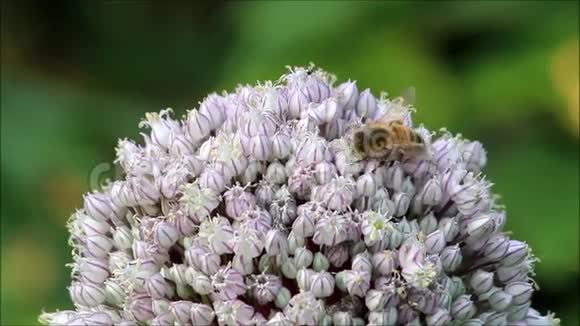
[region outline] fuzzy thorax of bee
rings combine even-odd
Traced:
[[[353,140],[353,146],[356,151],[369,158],[389,160],[396,160],[405,157],[411,157],[419,155],[425,152],[426,147],[423,139],[415,130],[403,124],[402,120],[392,120],[394,121],[383,122],[367,123],[360,129],[354,133]]]

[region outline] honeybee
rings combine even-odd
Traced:
[[[394,120],[382,121],[363,124],[363,127],[356,131],[353,136],[353,146],[355,150],[364,157],[385,160],[400,160],[406,157],[423,157],[428,154],[424,139],[413,129],[407,126],[399,119]]]

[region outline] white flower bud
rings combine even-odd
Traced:
[[[335,325],[352,325],[353,323],[353,319],[352,315],[348,312],[340,311],[334,313],[332,317],[333,323]]]
[[[529,250],[527,244],[523,242],[515,240],[510,240],[508,249],[506,253],[503,257],[501,261],[501,265],[508,267],[517,265],[521,263],[528,255]]]
[[[428,235],[425,240],[425,246],[428,254],[437,254],[441,252],[445,247],[446,243],[445,239],[444,234],[441,230],[436,230]]]
[[[514,282],[505,286],[505,291],[513,297],[512,303],[516,305],[521,305],[526,303],[530,301],[533,292],[533,288],[531,284],[526,282]]]
[[[324,162],[320,162],[315,165],[315,176],[318,183],[322,185],[325,184],[329,183],[337,174],[337,170],[335,165],[334,164],[329,162],[323,161]]]
[[[105,282],[105,299],[108,304],[116,306],[121,306],[125,299],[127,295],[124,290],[118,282],[110,280]]]
[[[491,307],[496,311],[503,311],[509,307],[509,306],[512,302],[512,296],[504,291],[500,290],[495,292],[490,296],[488,300]]]
[[[475,314],[477,310],[475,306],[468,295],[460,295],[452,304],[451,309],[451,313],[454,319],[459,320],[466,320],[470,318]]]
[[[439,221],[439,225],[438,228],[444,232],[446,242],[452,242],[459,233],[459,226],[455,220],[454,218],[444,218]]]
[[[355,110],[359,97],[359,93],[356,85],[356,81],[353,82],[349,81],[339,85],[336,89],[337,96],[339,101],[339,104],[343,106],[345,110]]]
[[[200,187],[205,188],[211,189],[216,193],[220,193],[224,191],[227,185],[226,180],[223,174],[219,172],[216,168],[210,166],[204,170],[198,178]]]
[[[150,297],[154,299],[159,299],[171,296],[174,292],[171,286],[160,273],[156,273],[148,278],[145,282],[145,288]]]
[[[335,282],[334,278],[330,273],[323,271],[312,274],[310,290],[315,297],[320,298],[324,298],[328,297],[332,295],[334,291]]]
[[[313,258],[313,254],[311,251],[304,247],[298,247],[294,253],[294,259],[296,266],[298,269],[302,268],[306,268],[310,266],[312,264]]]
[[[69,288],[69,292],[72,300],[77,304],[84,306],[91,307],[97,306],[105,301],[105,293],[104,286],[88,282],[74,282]]]
[[[190,318],[193,325],[210,325],[213,321],[215,316],[215,312],[213,310],[209,305],[197,303],[192,303],[190,310]]]
[[[366,293],[370,287],[371,274],[367,272],[363,271],[356,271],[348,270],[344,272],[344,283],[347,290],[349,294],[360,297],[365,297]]]
[[[80,273],[83,278],[90,282],[99,284],[104,282],[108,278],[110,274],[108,261],[103,259],[87,258],[81,258],[77,265],[75,267]]]
[[[507,321],[507,317],[506,313],[500,312],[495,312],[486,318],[485,325],[493,326],[497,326],[508,325]],[[546,324],[540,324],[543,325],[551,325],[548,323],[544,323]]]
[[[299,248],[305,246],[305,238],[298,235],[293,231],[291,231],[288,236],[288,253],[292,255],[294,255],[295,251]]]
[[[298,87],[293,87],[295,88],[290,89],[288,93],[288,114],[290,118],[295,119],[300,118],[301,114],[305,111],[309,102],[309,97],[305,91]]]
[[[305,213],[297,215],[299,216],[294,220],[292,227],[294,234],[303,238],[310,237],[314,235],[315,229],[315,225],[311,214],[303,214]]]
[[[270,229],[266,235],[265,244],[265,248],[266,252],[270,255],[275,255],[282,254],[286,255],[288,251],[288,239],[286,235],[281,231],[277,229]]]
[[[186,301],[182,300],[180,301],[175,301],[170,303],[169,310],[174,317],[176,321],[183,323],[186,323],[190,321],[190,312],[192,305],[191,301]]]
[[[357,197],[366,196],[372,196],[376,191],[377,187],[377,183],[375,177],[370,173],[365,173],[358,178],[356,184],[356,191]]]
[[[188,274],[190,274],[191,281],[190,284],[195,292],[201,295],[206,295],[212,292],[212,288],[211,279],[206,275],[202,273],[197,272],[193,272],[193,269],[188,269]]]
[[[507,317],[508,321],[514,322],[515,321],[523,321],[526,317],[530,308],[531,304],[529,301],[522,304],[516,305],[512,299],[512,305],[508,308],[507,313]]]
[[[428,326],[446,325],[450,323],[451,321],[451,317],[450,313],[446,310],[441,308],[436,308],[435,312],[427,316],[425,320]]]
[[[471,275],[470,283],[471,287],[476,294],[482,294],[490,290],[493,285],[493,278],[494,274],[492,272],[488,272],[483,270],[478,270]]]
[[[115,214],[115,210],[112,202],[110,196],[100,193],[93,193],[84,196],[84,207],[87,214],[97,220],[106,221],[110,219],[111,215]]]
[[[402,192],[398,192],[393,195],[392,201],[394,205],[393,215],[396,217],[401,217],[405,215],[406,215],[408,209],[410,204],[410,199],[408,195],[406,193]]]
[[[212,123],[210,119],[204,114],[197,110],[190,110],[187,115],[186,128],[189,136],[193,141],[195,143],[199,142],[209,135],[212,127]]]
[[[330,264],[327,258],[320,252],[316,252],[314,255],[313,264],[313,269],[318,272],[329,270]]]
[[[252,274],[254,269],[254,265],[253,260],[249,256],[235,255],[233,259],[232,268],[244,275],[248,275]]]
[[[283,263],[281,267],[282,272],[285,277],[291,279],[295,279],[297,275],[298,270],[294,262],[294,258],[287,258]]]
[[[449,246],[444,248],[440,255],[442,265],[445,271],[450,272],[455,271],[459,267],[461,263],[463,258],[460,250],[458,246]]]
[[[278,185],[286,183],[287,178],[287,174],[286,169],[283,164],[277,161],[273,161],[275,162],[270,163],[267,168],[266,171],[265,179],[270,182]]]
[[[420,228],[424,235],[425,234],[429,234],[433,232],[437,229],[438,225],[438,222],[433,213],[434,212],[430,212],[430,213],[421,218],[420,222],[419,223]],[[444,237],[445,236],[445,232],[443,232]]]
[[[370,256],[368,252],[364,252],[353,257],[351,269],[355,271],[360,271],[370,273],[372,272],[373,266],[370,260]]]
[[[178,232],[176,228],[168,222],[161,221],[156,223],[154,227],[154,240],[156,244],[165,249],[168,249],[176,243],[179,238]]]
[[[390,276],[396,266],[396,258],[395,253],[391,251],[386,250],[382,251],[376,253],[371,256],[371,262],[374,268],[374,271],[378,273],[379,275]]]
[[[84,251],[87,256],[98,258],[106,258],[113,247],[113,242],[108,237],[101,235],[86,236],[86,242],[84,247]]]
[[[87,215],[77,212],[77,219],[79,222],[85,235],[89,236],[94,235],[103,235],[110,231],[111,227],[109,223],[106,221],[101,220],[97,220]]]
[[[360,93],[356,107],[356,114],[361,117],[373,117],[377,109],[377,102],[375,98],[369,89],[365,89],[364,91]]]
[[[310,291],[312,283],[313,277],[317,273],[310,269],[302,268],[298,270],[296,277],[296,281],[299,288],[304,291]]]

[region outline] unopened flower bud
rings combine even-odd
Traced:
[[[512,296],[512,303],[516,305],[522,305],[530,300],[533,292],[533,288],[531,284],[527,282],[514,282],[505,286],[505,291]]]
[[[477,310],[475,306],[468,295],[460,295],[452,304],[451,309],[451,313],[454,319],[461,320],[466,320],[470,318],[475,314]]]
[[[285,287],[281,287],[277,294],[275,299],[274,302],[276,306],[280,309],[284,309],[284,308],[288,303],[292,297],[292,296],[289,290]]]
[[[318,272],[329,270],[330,264],[327,258],[320,252],[316,252],[314,255],[313,262],[313,269]]]
[[[482,270],[478,270],[471,275],[470,283],[471,287],[476,294],[481,294],[486,292],[490,290],[493,285],[493,273]]]
[[[446,310],[441,308],[436,308],[435,312],[427,316],[425,320],[426,320],[426,324],[429,326],[446,325],[451,322],[451,317],[450,313]]]
[[[463,258],[462,257],[461,252],[458,246],[449,246],[444,248],[440,255],[442,265],[445,271],[451,272],[456,270],[461,264]]]
[[[285,277],[291,279],[295,279],[297,275],[298,270],[296,266],[293,258],[289,258],[284,261],[284,262],[281,267],[282,272]]]
[[[310,290],[315,297],[320,298],[324,298],[328,297],[333,294],[334,290],[335,282],[334,277],[329,273],[325,271],[314,273],[311,277],[311,283]]]
[[[436,230],[428,235],[425,240],[425,246],[428,254],[437,254],[441,252],[445,247],[446,243],[444,233],[440,230]]]
[[[88,282],[74,282],[69,288],[69,292],[72,300],[76,303],[80,305],[90,307],[94,307],[100,304],[105,301],[105,293],[104,286]]]
[[[192,303],[190,310],[190,318],[193,325],[210,325],[213,321],[215,316],[215,312],[209,305],[197,303]]]
[[[172,295],[173,289],[169,283],[160,273],[156,273],[148,278],[145,282],[145,288],[147,292],[152,299],[160,299],[167,296],[168,297]]]
[[[283,164],[277,161],[276,161],[269,164],[266,170],[265,179],[274,184],[283,184],[286,182],[287,178],[287,174],[286,169]]]
[[[497,291],[490,296],[488,300],[492,308],[496,311],[503,311],[509,307],[509,306],[512,302],[512,296],[506,292],[501,290]]]
[[[312,264],[313,258],[313,253],[309,250],[304,247],[299,247],[301,248],[297,248],[294,254],[294,259],[296,266],[298,269],[302,268],[306,268],[310,266]]]
[[[528,255],[528,245],[523,242],[515,240],[509,241],[509,245],[508,249],[506,253],[503,257],[501,261],[502,265],[507,267],[514,266],[522,262]]]

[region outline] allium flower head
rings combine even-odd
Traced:
[[[555,325],[560,322],[550,313],[543,315],[532,308],[534,258],[527,243],[512,239],[503,231],[507,214],[497,202],[490,183],[483,174],[488,157],[482,143],[461,138],[446,131],[433,132],[412,122],[413,108],[399,99],[389,99],[384,92],[377,96],[368,89],[360,91],[355,80],[336,85],[334,76],[312,66],[305,68],[295,67],[276,81],[238,87],[233,93],[211,94],[179,121],[169,109],[147,114],[139,126],[146,127],[143,144],[124,139],[118,142],[115,161],[125,171],[124,177],[84,196],[84,207],[73,214],[68,224],[73,251],[72,278],[69,291],[75,310],[41,314],[39,322],[52,325],[378,325]],[[365,123],[395,117],[422,137],[427,155],[369,159],[353,146],[354,131],[365,127]]]

